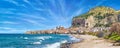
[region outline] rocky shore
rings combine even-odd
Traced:
[[[71,48],[72,43],[73,44],[82,42],[84,40],[82,38],[78,38],[72,35],[75,35],[73,34],[69,34],[70,37],[71,35],[74,39],[75,40],[71,41],[61,44],[60,48]]]
[[[62,44],[61,44],[60,48],[71,48],[69,47],[73,44],[71,43],[64,43]]]

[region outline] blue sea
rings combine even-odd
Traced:
[[[77,39],[74,37],[64,34],[0,34],[0,48],[60,48],[60,45],[63,43],[75,41],[78,41],[80,39]]]

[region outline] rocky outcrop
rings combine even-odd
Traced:
[[[74,19],[73,18],[72,25],[73,27],[77,27],[77,26],[81,27],[85,27],[85,19],[81,18],[76,19],[78,18]]]
[[[75,27],[84,27],[88,28],[99,27],[110,27],[110,25],[114,23],[115,22],[116,22],[120,21],[120,11],[116,11],[113,9],[109,7],[97,7],[90,10],[90,11],[84,14],[74,17],[72,22],[72,26]],[[83,26],[83,24],[84,24],[84,25]]]

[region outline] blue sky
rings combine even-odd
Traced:
[[[39,30],[48,29],[55,28],[57,26],[62,26],[66,27],[66,28],[71,26],[71,21],[72,17],[79,15],[86,12],[92,8],[96,7],[97,6],[106,6],[111,7],[117,10],[120,10],[120,0],[0,0],[0,33],[23,33],[28,30]]]

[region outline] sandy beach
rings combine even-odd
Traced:
[[[81,42],[75,43],[71,45],[71,48],[120,48],[120,46],[113,46],[112,47],[113,43],[108,42],[104,39],[96,37],[97,36],[87,35],[71,35],[77,38],[81,38],[85,39]]]

